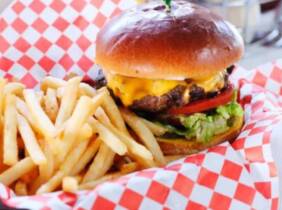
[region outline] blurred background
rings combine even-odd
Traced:
[[[247,69],[251,69],[259,65],[282,57],[282,0],[189,0],[195,3],[200,4],[205,6],[227,19],[237,27],[243,37],[246,44],[246,53],[240,64]],[[0,0],[0,14],[12,1],[13,0]],[[135,0],[140,2],[147,0]],[[133,0],[127,0],[130,1],[135,1]]]
[[[244,58],[241,62],[241,65],[247,68],[252,68],[257,66],[257,65],[272,61],[278,58],[282,58],[282,0],[193,0],[193,2],[204,5],[228,20],[236,26],[244,39],[246,46],[246,52]]]

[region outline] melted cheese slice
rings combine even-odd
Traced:
[[[224,86],[224,71],[207,80],[203,81],[196,81],[188,84],[184,81],[170,80],[156,80],[137,78],[123,76],[119,75],[107,74],[107,79],[108,85],[113,91],[115,95],[119,97],[125,106],[128,106],[132,104],[134,100],[140,99],[147,95],[156,96],[160,96],[168,92],[174,88],[178,85],[188,86],[187,88],[193,84],[203,88],[207,92],[214,90],[218,90]]]

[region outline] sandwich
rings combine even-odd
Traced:
[[[133,112],[158,126],[162,126],[166,132],[156,137],[161,148],[165,155],[191,154],[200,151],[218,144],[224,141],[232,141],[239,133],[243,123],[243,111],[240,105],[236,100],[236,92],[228,77],[232,72],[235,64],[242,56],[244,49],[243,41],[233,25],[205,8],[189,2],[180,0],[172,1],[170,9],[158,0],[142,4],[123,12],[109,21],[97,35],[96,48],[96,63],[102,68],[107,81],[107,85],[119,105]]]

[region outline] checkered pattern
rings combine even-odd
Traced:
[[[252,71],[243,76],[249,79],[240,79],[238,83],[240,90],[240,100],[246,112],[245,119],[248,123],[244,127],[240,136],[233,145],[234,149],[241,155],[244,160],[245,167],[248,169],[253,179],[257,190],[261,192],[265,197],[272,200],[272,208],[278,206],[278,199],[271,198],[273,191],[278,184],[277,173],[271,154],[270,140],[274,125],[282,121],[282,59],[269,63],[268,63],[258,67]],[[271,178],[272,183],[268,182]],[[245,138],[249,139],[247,142]]]
[[[99,209],[105,204],[116,208],[135,209],[197,209],[201,207],[213,209],[239,209],[240,206],[247,208],[251,206],[256,209],[260,209],[262,206],[266,209],[270,209],[268,200],[261,195],[256,189],[250,175],[238,155],[228,143],[225,143],[212,149],[212,150],[177,161],[161,169],[151,169],[136,173],[128,177],[125,183],[122,179],[102,185],[96,190],[92,191],[89,195],[85,197],[84,201],[78,204],[77,208],[87,209],[91,208],[95,209]]]
[[[245,123],[241,133],[232,145],[226,142],[203,152],[174,162],[163,168],[148,169],[125,176],[117,180],[105,183],[90,191],[85,191],[74,194],[58,192],[45,195],[28,197],[15,197],[12,192],[2,185],[0,189],[1,197],[8,205],[36,209],[157,209],[235,209],[278,209],[278,177],[271,153],[270,144],[274,125],[282,121],[282,112],[279,104],[282,96],[269,87],[263,87],[255,80],[257,74],[262,74],[263,70],[257,70],[252,73],[251,80],[241,79],[234,82],[240,84],[240,101],[246,110]],[[237,73],[245,74],[244,71],[239,69]],[[260,102],[259,108],[256,106]]]
[[[38,196],[16,197],[11,190],[0,184],[0,192],[1,200],[12,206],[31,209],[82,209],[189,209],[235,209],[278,209],[278,175],[272,156],[270,146],[274,125],[282,121],[282,59],[272,63],[262,66],[251,72],[238,68],[232,76],[240,91],[240,101],[245,110],[245,125],[241,133],[232,145],[227,142],[195,155],[174,162],[163,168],[156,168],[145,170],[128,175],[114,181],[105,183],[90,191],[83,191],[75,194],[59,192]],[[35,86],[45,75],[50,74],[61,78],[71,71],[94,78],[98,73],[93,64],[95,35],[108,18],[134,3],[127,0],[74,0],[70,1],[56,0],[45,1],[27,0],[16,0],[3,14],[0,18],[0,76],[11,77],[15,76],[30,87]]]
[[[0,18],[0,76],[11,77],[16,77],[29,87],[33,87],[44,77],[48,74],[63,78],[70,71],[86,76],[95,77],[97,72],[94,66],[95,48],[96,35],[99,30],[109,18],[117,14],[122,10],[135,4],[133,0],[71,0],[73,1],[63,0],[37,1],[38,0],[16,0],[9,8],[5,10]]]

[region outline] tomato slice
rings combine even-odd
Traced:
[[[202,112],[219,106],[222,105],[226,104],[232,100],[233,92],[233,86],[231,85],[229,85],[227,89],[223,92],[216,96],[212,98],[199,100],[194,102],[192,102],[182,107],[174,108],[173,108],[168,111],[170,115],[171,114],[178,115],[183,114],[187,115],[188,114],[192,114],[198,112]]]

